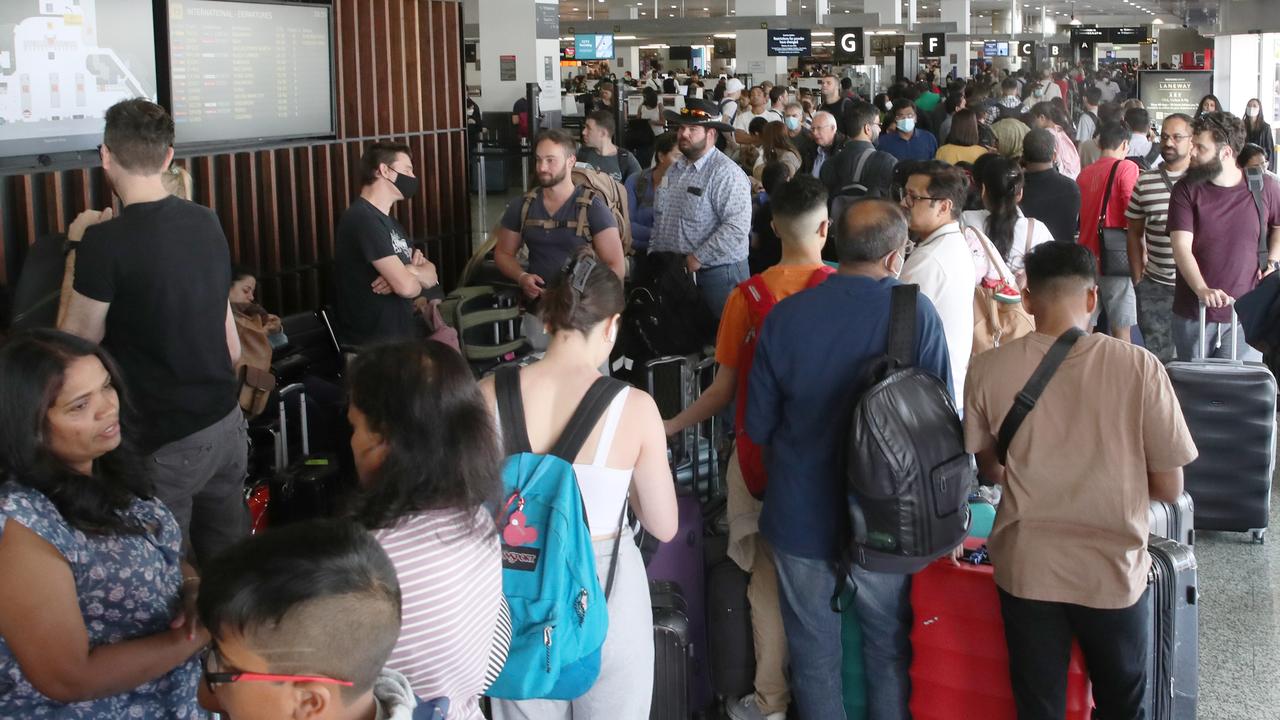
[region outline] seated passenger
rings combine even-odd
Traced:
[[[242,321],[247,320],[267,334],[273,348],[278,348],[288,343],[284,334],[281,319],[268,311],[256,301],[257,278],[253,271],[239,266],[232,266],[232,283],[229,293],[229,300],[240,331],[242,351],[245,350]]]
[[[373,537],[359,526],[345,521],[315,521],[272,529],[234,545],[207,565],[198,605],[201,620],[213,637],[203,656],[202,705],[235,720],[276,720],[280,718],[306,718],[310,720],[409,720],[422,717],[413,690],[401,674],[383,667],[400,632],[401,595],[394,565]]]
[[[676,142],[675,133],[667,132],[657,136],[654,141],[654,167],[646,169],[640,173],[629,178],[625,184],[628,192],[633,248],[639,253],[647,250],[654,225],[654,208],[656,201],[656,191],[668,171],[680,155]]]
[[[846,212],[836,245],[841,264],[839,272],[818,286],[787,298],[769,314],[756,347],[747,393],[746,432],[763,450],[769,483],[759,520],[760,533],[772,549],[789,658],[792,692],[799,718],[844,718],[841,670],[842,662],[841,617],[829,605],[837,583],[833,567],[848,529],[842,452],[846,445],[846,423],[832,420],[846,416],[860,398],[859,388],[869,361],[886,353],[892,290],[905,262],[907,223],[902,210],[887,201],[872,199],[857,202]],[[864,631],[869,718],[909,718],[910,575],[876,572],[854,566],[850,580],[856,588],[853,603]],[[942,322],[928,297],[920,292],[916,310],[915,365],[950,384],[950,368]]]
[[[1045,243],[1027,255],[1024,303],[1035,319],[1036,331],[975,357],[970,367],[964,421],[967,450],[976,454],[982,477],[1005,488],[988,543],[1000,596],[1018,717],[1061,717],[1065,700],[1069,647],[1077,637],[1090,670],[1098,717],[1142,718],[1151,641],[1147,591],[1150,560],[1147,551],[1149,500],[1176,501],[1183,490],[1182,467],[1198,457],[1165,368],[1152,353],[1101,333],[1085,334],[1098,301],[1096,259],[1079,244]],[[1016,398],[1060,337],[1070,330],[1080,334],[1008,446],[1007,458],[997,456],[997,438]]]
[[[643,527],[660,541],[669,541],[677,532],[677,509],[661,419],[652,397],[632,388],[618,393],[573,462],[595,551],[596,570],[602,588],[607,584],[615,546],[617,550],[617,567],[608,601],[608,629],[602,650],[599,675],[591,689],[573,701],[543,700],[493,701],[495,719],[606,718],[613,720],[647,720],[653,691],[654,648],[649,586],[641,554],[629,535],[616,543],[620,516],[627,501]],[[544,299],[544,316],[552,338],[544,359],[519,371],[521,396],[532,451],[543,455],[553,447],[587,392],[598,378],[619,331],[624,300],[622,281],[590,249],[582,248]],[[485,401],[497,413],[496,383],[492,377],[480,381]]]
[[[51,330],[37,330],[12,337],[0,350],[0,469],[0,677],[5,678],[0,698],[0,718],[62,717],[167,719],[196,717],[197,654],[209,636],[194,623],[195,573],[181,558],[182,533],[173,515],[154,495],[150,480],[130,447],[132,431],[121,419],[123,388],[119,371],[103,349],[77,337]]]
[[[502,589],[499,540],[490,511],[500,496],[500,454],[490,416],[466,362],[453,349],[435,342],[409,342],[371,347],[356,358],[349,371],[351,447],[363,494],[355,512],[358,520],[372,531],[391,559],[403,584],[403,630],[386,665],[404,674],[420,698],[449,697],[453,718],[480,719],[478,697],[498,674],[506,657],[511,631]]]
[[[736,700],[739,707],[730,713],[735,717],[749,715],[752,706],[767,720],[784,719],[791,696],[785,673],[787,656],[783,623],[778,604],[777,574],[769,545],[759,535],[758,520],[762,504],[748,493],[736,453],[729,460],[727,475],[728,513],[731,520],[729,554],[751,577],[748,591],[755,644],[755,694]],[[805,290],[818,273],[826,269],[821,256],[828,235],[827,194],[823,184],[812,176],[802,175],[781,184],[770,193],[771,225],[781,238],[780,261],[762,273],[761,279],[777,301]],[[720,367],[711,386],[687,409],[663,424],[668,437],[724,411],[735,400],[743,365],[742,347],[760,326],[750,314],[747,292],[741,285],[730,294],[719,329],[715,355]]]

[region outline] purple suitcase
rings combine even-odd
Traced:
[[[691,662],[692,676],[690,680],[690,707],[695,711],[703,710],[711,701],[711,693],[707,653],[706,600],[703,517],[699,499],[689,490],[681,489],[677,491],[679,529],[672,541],[659,544],[646,570],[650,581],[667,581],[677,583],[687,606],[686,612],[690,628]]]

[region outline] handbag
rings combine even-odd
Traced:
[[[995,270],[994,278],[991,273],[975,286],[973,302],[974,325],[973,334],[972,356],[999,347],[1002,343],[1028,335],[1035,329],[1034,320],[1025,309],[1021,301],[1021,293],[1011,272],[988,238],[983,234],[974,232],[981,244],[991,267]]]
[[[1108,179],[1099,217],[1097,222],[1098,234],[1100,267],[1102,275],[1110,277],[1130,277],[1132,272],[1129,261],[1127,228],[1106,228],[1105,224],[1109,201],[1117,169],[1124,160],[1120,160],[1113,165]]]

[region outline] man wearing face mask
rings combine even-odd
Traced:
[[[1055,98],[1062,98],[1060,87],[1053,80],[1049,71],[1045,70],[1040,73],[1039,78],[1032,87],[1031,91],[1023,106],[1024,111],[1029,111],[1036,103],[1050,101]]]
[[[812,135],[805,125],[805,116],[804,107],[797,100],[786,104],[783,110],[783,117],[788,136],[793,144],[800,153],[802,160],[802,172],[803,170],[803,162],[812,157],[816,150],[816,145]]]
[[[914,160],[921,161],[933,159],[938,149],[937,138],[931,132],[918,128],[918,113],[915,105],[910,99],[898,99],[893,102],[892,114],[894,121],[893,131],[881,134],[877,142],[877,148],[892,155],[900,161]]]
[[[408,234],[391,213],[394,203],[414,197],[419,187],[407,145],[379,141],[369,147],[361,159],[360,176],[362,187],[359,195],[344,213],[338,224],[335,260],[334,309],[337,335],[343,344],[360,345],[382,340],[411,338],[418,334],[413,318],[413,301],[426,289],[438,284],[436,269],[410,242]]]

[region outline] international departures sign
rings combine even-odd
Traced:
[[[833,53],[833,59],[836,63],[859,64],[865,64],[865,33],[863,27],[853,27],[851,28],[836,28],[835,33],[835,45]]]

